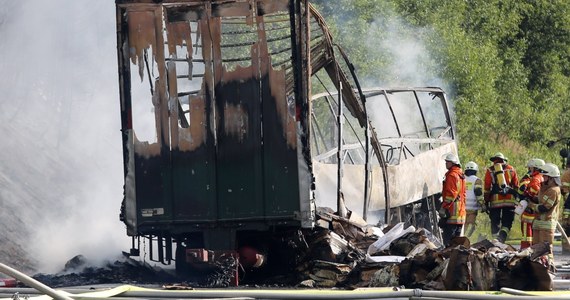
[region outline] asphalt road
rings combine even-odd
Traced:
[[[555,245],[553,248],[554,255],[555,265],[570,265],[570,252],[562,252],[562,247],[558,245]]]

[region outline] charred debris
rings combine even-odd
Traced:
[[[349,218],[341,217],[327,209],[318,209],[320,226],[312,230],[300,230],[292,235],[294,239],[280,241],[281,252],[276,256],[268,256],[266,265],[259,269],[245,269],[236,259],[217,260],[207,272],[181,277],[171,270],[155,267],[131,258],[126,254],[120,259],[103,267],[92,267],[83,256],[78,256],[69,261],[59,274],[38,274],[32,277],[48,286],[61,287],[109,284],[160,285],[168,289],[190,289],[194,287],[227,287],[232,285],[235,266],[239,266],[240,286],[319,288],[396,287],[430,290],[450,290],[497,291],[504,287],[530,291],[552,291],[552,280],[555,271],[546,258],[549,250],[548,245],[541,243],[520,251],[497,241],[483,240],[473,244],[465,237],[456,238],[450,247],[444,249],[439,239],[426,229],[406,226],[402,223],[381,229],[367,224],[359,217],[349,212]]]
[[[417,288],[429,290],[477,290],[481,291],[498,290],[504,287],[526,290],[552,290],[552,268],[545,256],[549,251],[546,244],[538,244],[519,252],[509,245],[495,241],[484,240],[471,244],[467,237],[456,238],[450,247],[444,248],[437,237],[424,228],[417,228],[399,223],[394,226],[388,226],[381,230],[364,222],[357,216],[342,218],[325,211],[320,211],[321,220],[327,220],[329,227],[318,231],[319,237],[308,242],[313,256],[297,270],[307,278],[300,285],[328,287],[338,286],[351,287],[387,287],[402,286],[406,288]]]

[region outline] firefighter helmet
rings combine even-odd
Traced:
[[[547,163],[540,167],[539,168],[540,172],[545,175],[553,178],[560,177],[560,172],[558,167],[554,164],[550,163]]]
[[[465,166],[465,170],[472,170],[477,171],[479,170],[478,166],[475,162],[471,161],[469,161]]]
[[[534,159],[530,159],[527,163],[527,167],[529,168],[531,167],[535,168],[538,168],[544,165],[545,163],[545,161],[541,159],[536,158],[532,158]]]
[[[443,160],[451,162],[455,164],[460,164],[459,158],[455,154],[451,153],[448,153],[443,156]]]
[[[496,159],[500,159],[506,162],[508,159],[500,152],[496,152],[491,158],[490,156],[490,160],[493,161]]]

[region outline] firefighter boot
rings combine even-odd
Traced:
[[[505,243],[506,240],[508,235],[508,230],[507,230],[503,228],[499,231],[497,239],[502,243]]]

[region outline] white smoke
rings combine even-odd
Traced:
[[[114,258],[131,245],[118,215],[122,196],[123,179],[116,41],[115,6],[113,0],[21,0],[17,1],[3,1],[0,7],[0,58],[0,71],[2,75],[0,82],[0,132],[4,140],[0,147],[0,199],[3,206],[1,224],[19,231],[8,239],[25,249],[29,258],[37,260],[37,270],[43,272],[58,272],[68,260],[79,253],[94,261]],[[0,257],[6,263],[23,259],[20,257]]]
[[[366,43],[366,56],[373,58],[382,58],[386,60],[382,68],[370,77],[363,79],[365,86],[376,85],[395,87],[408,87],[431,86],[446,87],[445,81],[441,79],[437,71],[439,67],[426,46],[429,39],[434,39],[434,34],[430,28],[423,28],[413,27],[400,18],[396,17],[394,12],[383,11],[384,19],[377,19],[371,23],[363,39]]]

